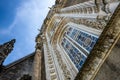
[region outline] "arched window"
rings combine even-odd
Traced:
[[[80,69],[84,63],[87,57],[94,46],[98,38],[98,37],[88,32],[82,30],[76,29],[78,28],[68,27],[64,33],[63,36],[64,34],[61,44],[64,50],[67,54],[78,70],[80,70]]]

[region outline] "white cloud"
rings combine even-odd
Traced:
[[[15,25],[17,21],[16,22],[16,18],[11,25],[6,29],[2,29],[0,30],[0,34],[4,35],[9,34],[10,34],[10,33],[12,29]]]
[[[40,29],[40,28],[45,17],[46,16],[49,9],[48,7],[53,5],[55,1],[53,0],[43,0],[45,1],[37,0],[31,0],[28,2],[24,2],[21,6],[17,8],[16,18],[17,18],[19,23],[19,21],[25,24],[26,26],[30,26],[28,27],[27,27],[27,31],[28,33],[26,39],[25,38],[26,42],[27,42],[33,44],[33,41],[38,32],[37,28],[38,29]],[[29,39],[29,42],[28,41]]]
[[[30,53],[24,53],[24,51],[29,49],[34,48],[35,43],[34,40],[36,36],[38,33],[38,28],[39,30],[45,17],[46,16],[49,9],[48,7],[50,7],[54,4],[55,0],[43,0],[45,1],[37,0],[27,0],[23,2],[16,10],[16,14],[15,18],[13,22],[8,28],[9,29],[3,30],[2,31],[1,29],[0,34],[8,35],[8,34],[12,35],[16,35],[18,38],[17,45],[16,44],[17,48],[15,48],[12,54],[11,53],[9,57],[8,55],[8,61],[10,57],[14,57],[13,58],[11,61],[11,62],[19,58],[24,57],[22,56]],[[21,42],[18,40],[24,38],[24,42],[21,41]],[[24,34],[22,30],[23,30],[26,29],[26,31]],[[22,31],[18,31],[19,28]],[[20,35],[18,35],[16,34],[20,33]],[[12,55],[17,55],[17,57],[15,56]],[[19,36],[22,35],[21,37]],[[31,52],[33,51],[28,51]],[[6,62],[7,64],[7,59]]]
[[[56,0],[43,0],[45,1],[37,0],[27,0],[25,1],[18,7],[16,11],[16,15],[14,20],[12,24],[6,29],[4,29],[0,30],[0,34],[7,35],[5,34],[10,34],[11,30],[15,27],[15,24],[19,24],[19,21],[21,21],[25,24],[29,25],[33,25],[35,29],[37,27],[35,26],[41,25],[41,23],[45,17],[49,9],[47,8],[53,5],[55,1]]]

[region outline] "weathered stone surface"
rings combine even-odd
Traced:
[[[28,75],[29,73],[29,76],[32,76],[32,71],[33,67],[31,66],[33,66],[34,54],[30,54],[32,55],[29,55],[15,62],[10,64],[10,65],[4,67],[1,73],[0,74],[0,80],[18,80],[23,77],[25,76],[23,75]]]
[[[86,1],[90,1],[88,0],[67,0],[64,6],[65,7],[71,6],[76,4],[85,2]]]
[[[108,56],[110,54],[111,50],[114,46],[118,40],[120,36],[120,25],[119,27],[120,23],[119,25],[120,13],[120,5],[119,5],[111,18],[111,19],[103,31],[98,41],[95,46],[91,52],[92,53],[88,56],[88,60],[87,58],[85,65],[84,63],[83,68],[76,78],[76,80],[93,80],[95,76],[99,70],[101,66],[104,62]],[[87,68],[88,70],[85,69]]]
[[[14,39],[10,40],[12,41],[7,42],[2,45],[0,45],[0,65],[1,67],[5,59],[12,50],[13,50],[14,44],[16,40]]]
[[[95,78],[95,80],[120,80],[120,75],[119,77],[120,73],[120,46],[119,48],[120,44],[119,45],[120,41],[120,39],[117,44],[115,46],[110,54],[102,66]]]
[[[120,76],[120,60],[119,62],[120,54],[119,56],[120,40],[118,43],[113,50],[113,51],[106,61],[105,60],[114,45],[118,39],[119,35],[118,34],[120,31],[120,26],[119,28],[120,23],[119,14],[118,15],[120,9],[118,8],[109,22],[109,18],[110,18],[112,14],[108,15],[106,9],[106,4],[109,3],[109,0],[90,0],[93,1],[92,3],[86,3],[80,7],[81,3],[78,8],[78,6],[74,6],[74,8],[70,8],[70,11],[60,11],[62,7],[63,8],[77,4],[87,1],[91,1],[89,0],[56,0],[56,4],[52,7],[43,23],[42,27],[39,34],[37,35],[36,40],[36,47],[35,56],[33,55],[28,56],[23,59],[13,63],[8,66],[2,68],[2,72],[0,74],[0,80],[32,80],[30,79],[37,80],[72,80],[76,77],[76,79],[77,80],[93,80],[96,74],[98,75],[96,76],[95,80],[118,80],[120,79],[119,74]],[[84,66],[82,66],[81,70],[78,72],[75,67],[74,65],[73,67],[72,61],[70,64],[69,56],[63,55],[60,54],[64,54],[60,46],[61,39],[63,35],[67,23],[68,24],[69,22],[76,23],[76,24],[80,25],[81,24],[87,26],[85,27],[89,27],[85,29],[89,29],[92,28],[102,32],[103,28],[104,30],[98,41],[96,45],[93,49],[91,53],[86,61]],[[67,16],[60,16],[61,15],[63,15],[61,13],[67,14]],[[91,16],[92,13],[97,14],[92,17]],[[76,27],[75,26],[75,24],[73,25],[67,25],[68,26]],[[59,16],[55,16],[53,15],[55,14],[60,15]],[[100,69],[99,73],[96,72]],[[76,47],[80,48],[80,45],[79,47],[75,45]],[[99,68],[103,64],[101,69]],[[107,15],[105,15],[101,14],[103,13]],[[69,13],[70,14],[72,15],[70,17]],[[86,18],[85,14],[86,15],[88,16]],[[33,66],[32,66],[34,63],[34,69]],[[72,40],[70,40],[73,44]],[[76,76],[77,74],[78,74],[77,78]],[[92,6],[88,5],[91,4]],[[88,42],[89,40],[85,41]],[[69,10],[69,8],[66,9]],[[99,12],[102,11],[102,13]],[[104,65],[103,63],[105,61]],[[76,17],[74,16],[77,15]]]

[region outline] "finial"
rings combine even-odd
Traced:
[[[7,42],[2,45],[0,45],[0,52],[2,59],[1,58],[0,62],[3,62],[1,63],[0,64],[1,65],[10,52],[13,50],[14,44],[16,41],[16,39],[12,39],[11,41]]]

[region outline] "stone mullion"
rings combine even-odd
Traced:
[[[88,58],[82,68],[82,69],[77,76],[75,80],[93,80],[94,78],[101,66],[104,62],[106,58],[107,58],[111,51],[114,46],[120,37],[120,4],[117,9],[111,18],[111,19],[108,23],[101,35],[98,41],[88,57]]]
[[[74,41],[74,39],[67,35],[68,36],[64,37],[68,39],[70,43],[74,44],[74,47],[77,47],[80,51],[84,53],[84,55],[88,56],[88,51],[87,53],[84,49],[86,48],[82,47],[81,46],[75,39]]]

